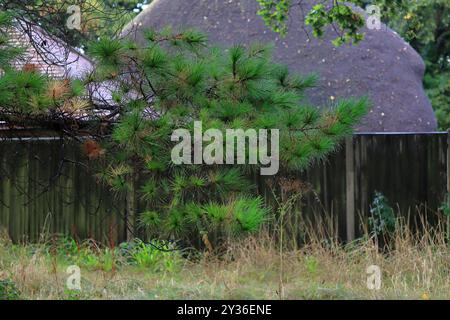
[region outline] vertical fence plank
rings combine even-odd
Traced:
[[[447,133],[447,173],[446,171],[447,177],[447,190],[446,188],[447,193],[446,197],[447,201],[447,205],[450,205],[450,130],[448,130]],[[447,236],[450,237],[450,216],[448,216],[447,219]]]
[[[346,148],[345,146],[346,154],[346,240],[351,241],[355,239],[355,182],[354,159],[354,152],[353,137],[351,136],[346,138]]]

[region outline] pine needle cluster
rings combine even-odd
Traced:
[[[169,136],[176,129],[185,128],[193,132],[193,121],[202,121],[203,129],[280,129],[280,158],[282,168],[293,171],[305,169],[315,160],[324,158],[337,147],[344,136],[352,132],[352,128],[366,112],[366,99],[340,100],[325,111],[318,107],[302,103],[306,89],[314,86],[316,78],[312,75],[304,77],[290,73],[287,67],[274,62],[271,58],[271,46],[256,44],[248,47],[239,45],[228,48],[218,48],[209,46],[205,35],[195,30],[180,32],[166,29],[161,31],[151,30],[146,31],[147,45],[141,46],[129,40],[104,39],[92,44],[90,54],[95,57],[98,67],[90,82],[113,81],[118,89],[113,93],[114,103],[121,108],[117,123],[113,127],[110,138],[103,146],[107,150],[101,175],[115,191],[133,192],[138,195],[139,221],[156,236],[190,239],[201,234],[208,234],[219,240],[227,237],[257,230],[268,217],[268,210],[248,179],[248,173],[258,169],[258,165],[174,165],[171,160],[171,150],[174,145]]]

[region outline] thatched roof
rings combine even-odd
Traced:
[[[422,79],[424,72],[424,64],[420,56],[396,33],[383,25],[381,30],[364,30],[366,34],[365,40],[357,46],[334,47],[329,41],[337,36],[332,30],[328,30],[323,40],[318,40],[306,34],[302,19],[303,13],[295,8],[291,14],[289,34],[284,38],[280,38],[278,34],[271,32],[257,15],[258,5],[256,0],[154,0],[125,30],[130,30],[132,26],[136,26],[141,30],[149,26],[159,28],[170,25],[175,28],[196,27],[208,33],[211,41],[218,44],[229,45],[237,43],[246,44],[258,41],[266,43],[273,42],[276,47],[274,54],[276,59],[288,65],[291,70],[303,74],[318,73],[320,80],[318,87],[310,91],[308,95],[311,102],[317,105],[331,104],[334,98],[369,95],[373,103],[372,109],[357,129],[362,132],[413,132],[435,131],[437,127],[435,116],[422,86]],[[137,37],[138,41],[142,41],[142,35],[138,30]],[[305,4],[312,0],[303,0]]]

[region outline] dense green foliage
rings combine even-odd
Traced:
[[[171,150],[174,145],[169,136],[175,129],[186,128],[192,133],[194,120],[202,120],[203,130],[214,128],[223,132],[227,129],[280,129],[280,166],[288,170],[304,169],[315,159],[323,158],[337,146],[341,138],[352,131],[352,126],[365,114],[366,100],[345,100],[338,102],[328,111],[320,112],[318,108],[301,104],[304,89],[314,85],[314,76],[302,77],[290,74],[285,66],[276,64],[271,60],[269,48],[257,44],[249,48],[238,46],[225,50],[207,48],[205,35],[191,30],[176,35],[166,29],[161,34],[150,29],[147,33],[148,46],[140,47],[129,41],[104,39],[91,45],[91,53],[99,63],[92,81],[115,80],[118,88],[113,97],[120,108],[118,123],[113,128],[110,141],[103,146],[106,150],[101,177],[117,191],[137,193],[145,208],[140,207],[140,221],[156,236],[190,239],[201,234],[205,242],[209,238],[221,239],[244,232],[256,230],[267,217],[267,210],[259,197],[255,197],[251,184],[246,178],[247,174],[258,169],[258,165],[174,165],[171,161]],[[134,177],[139,171],[139,181]]]
[[[291,2],[290,0],[281,0],[277,1],[269,0],[257,0],[261,7],[260,11],[258,13],[264,20],[267,25],[274,31],[279,33],[285,35],[287,31],[287,23]]]
[[[333,40],[333,44],[339,46],[345,43],[352,43],[350,42],[358,43],[363,39],[363,35],[358,32],[365,22],[361,15],[357,14],[349,7],[344,5],[340,5],[336,2],[328,11],[323,4],[316,4],[306,17],[305,24],[311,26],[315,37],[322,37],[324,32],[324,28],[329,25],[336,25],[339,31],[338,36]]]
[[[427,72],[424,79],[424,85],[433,107],[438,121],[439,129],[444,130],[450,129],[450,71],[446,70],[441,73],[438,71],[431,72]]]

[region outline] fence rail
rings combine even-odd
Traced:
[[[305,200],[304,214],[313,216],[320,211],[325,211],[334,216],[338,222],[339,234],[343,239],[352,239],[360,233],[358,220],[368,214],[375,191],[383,193],[397,210],[405,215],[414,215],[418,206],[424,211],[431,222],[437,219],[437,212],[447,193],[448,170],[448,134],[444,132],[427,133],[368,133],[356,134],[346,140],[342,148],[322,163],[316,164],[305,172],[298,173],[298,178],[312,186],[314,193]],[[87,162],[79,147],[57,139],[34,139],[0,140],[0,228],[6,229],[14,241],[28,240],[35,241],[43,230],[53,233],[72,234],[82,238],[92,238],[118,242],[125,240],[125,225],[122,219],[125,208],[123,199],[114,197],[105,187],[98,184],[87,166],[81,164]],[[270,195],[264,180],[258,178],[258,190],[269,199]]]

